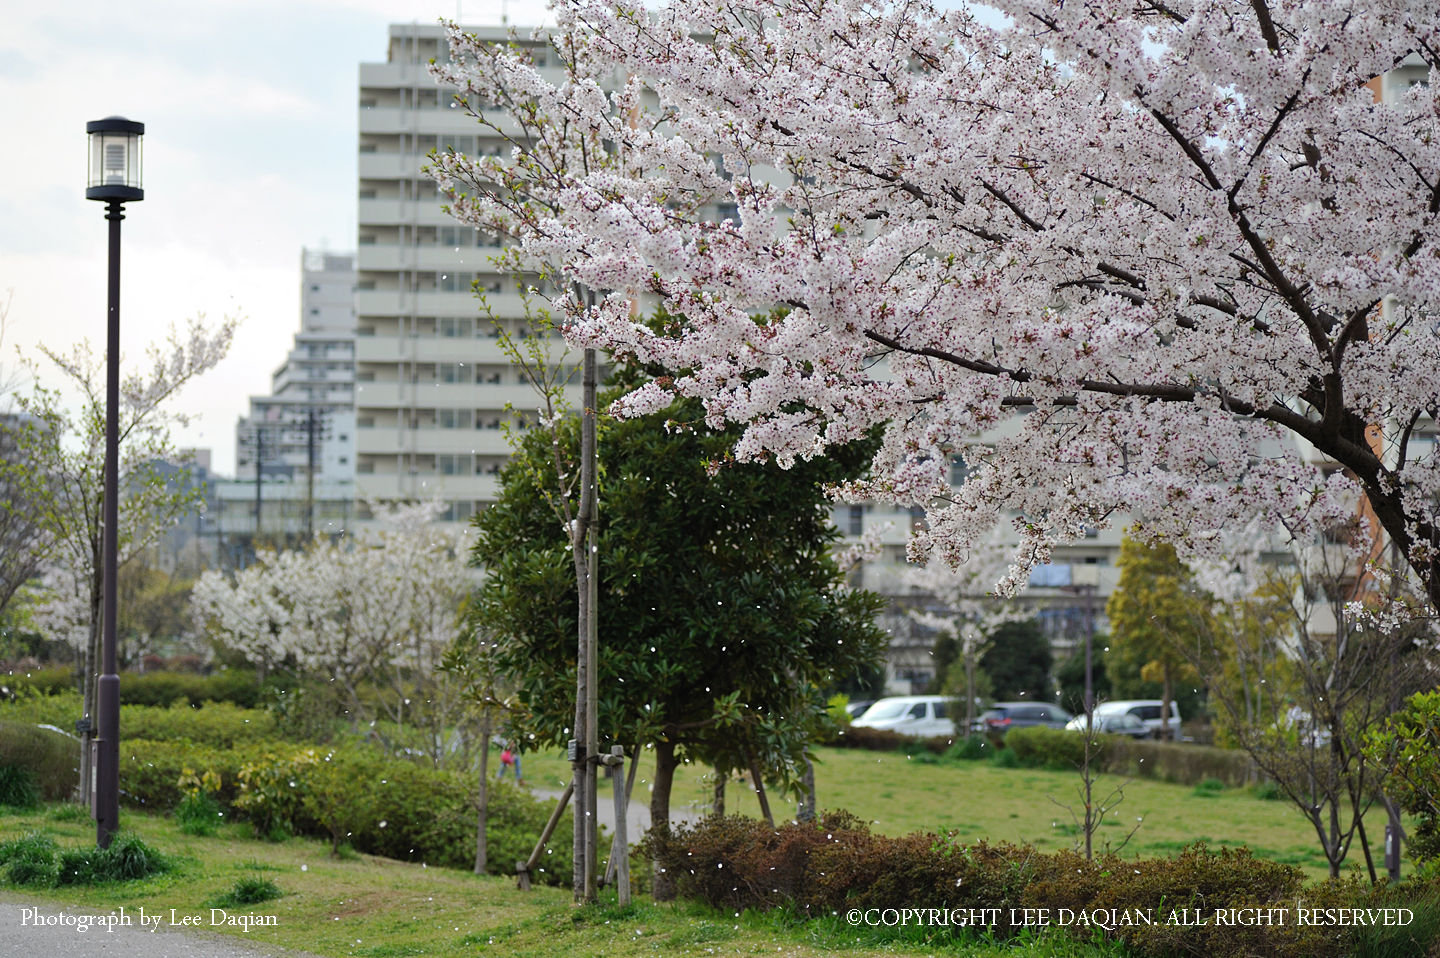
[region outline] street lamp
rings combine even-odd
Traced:
[[[141,141],[145,125],[120,117],[111,117],[86,123],[90,143],[86,198],[105,202],[109,226],[107,340],[106,432],[103,516],[102,672],[96,685],[97,726],[94,812],[97,828],[97,845],[106,849],[118,827],[119,685],[116,660],[118,491],[118,437],[120,326],[120,231],[126,202],[144,200]]]

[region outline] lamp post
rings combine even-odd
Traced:
[[[118,116],[87,123],[89,156],[86,198],[105,202],[109,236],[108,267],[106,426],[103,520],[102,671],[97,683],[95,700],[98,723],[93,814],[97,825],[97,845],[106,849],[118,827],[119,680],[116,661],[118,513],[118,472],[120,233],[125,203],[143,200],[141,140],[145,125]]]

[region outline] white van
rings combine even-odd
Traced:
[[[851,723],[854,727],[866,727],[894,731],[901,734],[922,737],[944,736],[953,738],[955,734],[955,723],[947,714],[947,700],[940,696],[906,696],[884,698],[874,703],[858,718]]]
[[[1097,704],[1094,710],[1096,715],[1110,715],[1127,713],[1132,715],[1150,730],[1152,736],[1158,737],[1161,733],[1162,700],[1132,700],[1110,701]],[[1181,716],[1176,703],[1172,700],[1170,704],[1169,732],[1175,741],[1179,741],[1181,734]]]

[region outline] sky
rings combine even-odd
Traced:
[[[123,369],[142,363],[148,346],[196,315],[244,317],[227,359],[185,389],[176,405],[196,419],[172,435],[177,446],[212,449],[212,468],[225,476],[234,473],[234,427],[252,395],[265,395],[299,325],[301,247],[353,250],[355,243],[358,63],[385,60],[387,25],[459,17],[466,25],[540,24],[546,11],[536,0],[204,0],[139,2],[80,0],[62,5],[6,0],[0,3],[0,184],[0,305],[10,296],[0,371],[15,371],[17,351],[40,362],[39,383],[58,387],[61,377],[37,352],[37,344],[63,351],[85,338],[103,352],[105,332],[106,227],[102,204],[83,199],[86,171],[85,122],[115,114],[144,122],[144,201],[128,205],[123,228],[121,325]]]

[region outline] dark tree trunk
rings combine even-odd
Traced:
[[[481,875],[486,873],[488,865],[487,829],[488,825],[488,761],[490,748],[491,726],[491,716],[488,706],[483,711],[481,726],[481,745],[478,795],[476,855],[474,869],[474,874]]]
[[[675,744],[670,741],[663,740],[655,742],[656,764],[654,784],[650,802],[651,828],[661,834],[668,833],[670,824],[669,820],[670,802],[674,771],[677,765]],[[672,901],[676,895],[675,879],[664,871],[658,860],[654,865],[652,892],[655,901]]]

